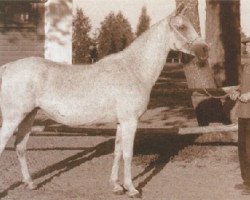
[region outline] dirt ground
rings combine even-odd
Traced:
[[[235,139],[235,133],[219,134],[219,136],[213,136],[213,140],[208,139],[212,136],[195,136],[191,135],[185,136],[168,136],[156,132],[154,133],[138,132],[135,145],[135,156],[133,162],[133,177],[135,185],[142,193],[142,198],[147,200],[160,199],[188,200],[199,199],[229,200],[248,199],[250,194],[237,188],[241,182],[239,166],[237,158],[237,151]],[[96,136],[87,135],[83,136],[62,136],[58,137],[54,136],[31,136],[29,143],[27,156],[31,172],[35,182],[38,186],[38,190],[30,191],[20,183],[21,177],[20,169],[13,146],[14,138],[9,142],[7,149],[3,154],[1,158],[0,171],[1,182],[0,187],[0,193],[1,199],[12,200],[63,200],[75,199],[88,200],[111,200],[128,199],[127,195],[119,196],[113,195],[109,183],[109,179],[113,157],[112,153],[114,146],[114,136]]]
[[[239,165],[237,154],[237,133],[193,134],[182,136],[167,134],[155,127],[167,128],[172,127],[197,126],[189,97],[184,94],[175,91],[186,87],[183,75],[179,69],[174,69],[161,78],[155,88],[155,92],[160,88],[169,89],[164,95],[157,95],[157,91],[151,98],[148,112],[143,117],[140,123],[135,142],[135,152],[132,169],[135,186],[141,191],[143,200],[164,200],[168,199],[175,200],[239,200],[250,199],[250,193],[242,189]],[[70,129],[45,118],[41,112],[36,119],[36,126],[45,126],[44,132],[36,132],[30,137],[27,154],[30,171],[37,186],[36,190],[30,191],[21,184],[21,174],[20,169],[14,148],[14,136],[9,142],[6,149],[0,159],[0,198],[4,200],[103,200],[121,200],[128,199],[127,194],[119,196],[112,194],[109,179],[113,159],[114,139],[114,124],[104,125],[100,124],[92,128]],[[175,92],[170,91],[174,83]],[[55,131],[63,130],[64,134]],[[174,71],[174,79],[171,79]],[[152,127],[150,129],[144,127]]]

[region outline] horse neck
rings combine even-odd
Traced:
[[[169,27],[167,22],[167,18],[155,25],[137,39],[128,49],[128,54],[130,57],[129,62],[130,60],[129,66],[131,70],[133,70],[137,77],[139,77],[144,84],[150,89],[152,88],[159,76],[166,62],[166,59],[170,49],[167,44],[168,44],[169,34],[168,35]]]

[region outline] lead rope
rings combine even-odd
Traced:
[[[215,99],[224,99],[230,96],[229,95],[229,94],[222,95],[218,96],[215,96],[209,93],[206,88],[203,88],[203,90],[206,94],[208,97]]]
[[[201,89],[204,91],[205,95],[211,98],[216,99],[224,99],[230,96],[229,95],[229,94],[222,95],[218,96],[215,96],[208,92],[209,91],[205,88]],[[204,94],[197,91],[194,92],[198,93],[194,95],[196,96],[204,96]]]

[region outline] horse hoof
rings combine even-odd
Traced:
[[[141,193],[139,191],[135,190],[131,191],[129,191],[128,194],[129,197],[132,198],[141,198]]]
[[[35,190],[37,187],[37,185],[32,182],[28,182],[30,183],[25,183],[25,186],[30,190]]]
[[[125,192],[123,188],[124,187],[122,187],[118,185],[119,186],[117,186],[113,189],[113,193],[116,195],[123,195]]]
[[[113,193],[116,195],[123,195],[125,193],[123,189],[121,190],[113,190]]]

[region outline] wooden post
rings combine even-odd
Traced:
[[[210,47],[210,63],[211,67],[215,70],[215,74],[216,80],[218,86],[225,86],[234,85],[238,84],[238,71],[240,70],[241,58],[240,27],[240,0],[229,1],[213,0],[206,0],[206,39]]]
[[[31,136],[55,136],[71,136],[69,137],[76,136],[85,136],[89,134],[94,135],[106,135],[111,136],[115,135],[116,131],[116,127],[107,128],[105,127],[97,127],[99,128],[91,127],[80,128],[78,127],[63,127],[57,126],[53,127],[37,126],[33,126],[32,128],[32,132]],[[159,126],[161,127],[155,127],[144,125],[146,126],[138,127],[137,132],[137,134],[149,133],[153,132],[157,132],[157,134],[161,134],[167,135],[165,134],[178,135],[201,134],[213,133],[218,132],[222,133],[239,131],[238,130],[238,124],[226,125],[219,125],[217,124],[213,126],[195,127],[186,127],[180,128],[182,127],[176,127],[170,128]]]

